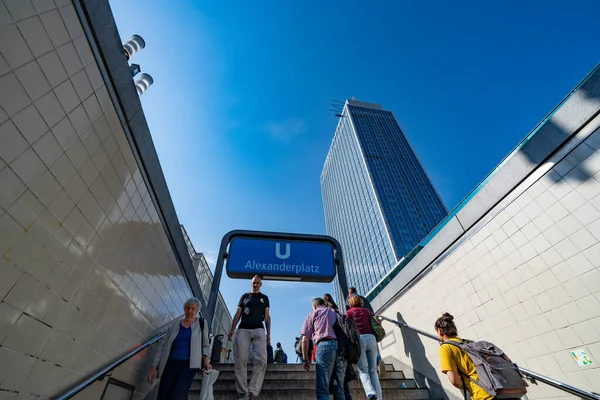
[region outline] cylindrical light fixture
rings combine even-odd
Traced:
[[[146,73],[142,73],[139,78],[136,82],[135,84],[138,95],[139,96],[141,96],[148,88],[150,86],[154,83],[153,79],[150,75]]]
[[[122,45],[124,49],[126,58],[129,59],[141,49],[145,48],[145,43],[144,39],[140,36],[135,34]]]

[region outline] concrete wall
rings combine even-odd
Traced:
[[[221,362],[225,363],[230,362],[233,358],[233,343],[227,339],[233,321],[233,317],[228,308],[220,291],[219,291],[211,328],[211,335],[223,335],[221,351]],[[208,304],[210,292],[213,280],[213,275],[207,262],[205,256],[201,253],[195,253],[193,259],[197,278],[202,290],[203,300]]]
[[[182,237],[177,237],[169,226],[179,227],[157,159],[153,160],[151,139],[137,142],[145,146],[146,164],[154,167],[153,172],[141,167],[139,149],[132,149],[130,131],[149,135],[131,77],[119,75],[107,86],[76,11],[79,2],[64,1],[0,0],[0,399],[46,398],[57,394],[155,334],[159,328],[182,313],[182,304],[191,294],[189,277],[182,273],[182,255],[188,259]],[[138,383],[144,380],[147,369],[145,358],[140,356],[115,372],[112,377],[137,385],[139,399],[148,388]],[[113,37],[112,60],[122,71],[127,69],[112,16],[110,12],[102,14]],[[109,94],[118,83],[127,89],[116,109]],[[107,1],[93,1],[100,6],[108,7]],[[148,184],[150,173],[155,175],[153,185]]]
[[[461,211],[406,267],[372,302],[382,315],[403,320],[410,325],[433,333],[433,322],[446,310],[455,316],[460,336],[472,339],[483,339],[496,343],[515,361],[522,366],[585,390],[600,392],[600,130],[598,76],[594,73],[584,85],[559,108],[526,145],[520,149]],[[389,334],[381,344],[382,354],[388,361],[413,367],[419,383],[434,387],[441,384],[450,396],[462,397],[439,371],[439,343],[385,323]],[[569,397],[563,392],[541,384],[530,388],[529,399]],[[569,351],[582,348],[594,362],[590,366],[579,367]],[[439,397],[444,395],[438,391],[433,392]]]
[[[221,362],[228,362],[228,355],[232,355],[233,347],[233,343],[226,339],[231,327],[233,318],[228,308],[220,291],[219,290],[215,311],[211,328],[211,334],[215,336],[222,334],[224,338],[221,349]],[[181,228],[188,249],[188,253],[193,263],[193,268],[202,293],[201,297],[205,304],[208,304],[211,287],[213,280],[213,274],[203,253],[197,253],[187,232],[183,226]],[[211,342],[213,347],[215,342]]]

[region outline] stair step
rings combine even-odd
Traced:
[[[315,389],[315,383],[314,379],[310,379],[289,381],[283,381],[269,380],[265,379],[261,390],[274,390],[278,389],[283,390],[308,389]],[[391,389],[399,389],[403,383],[406,388],[416,388],[416,384],[414,380],[410,379],[394,379],[392,380],[380,380],[382,388]],[[235,388],[235,380],[224,380],[218,379],[213,386],[214,390],[225,390]],[[359,380],[350,382],[350,388],[362,391],[362,386]],[[201,388],[201,380],[196,380],[192,385],[190,389],[192,391],[199,391]]]
[[[260,400],[314,400],[315,396],[315,388],[303,389],[288,390],[282,389],[261,391],[260,396]],[[383,397],[388,399],[403,400],[429,400],[429,392],[425,389],[382,389]],[[214,400],[231,400],[236,398],[235,390],[218,390],[214,389]],[[188,397],[188,400],[197,400],[199,397],[199,392],[191,392]]]
[[[304,371],[302,364],[268,364],[260,396],[260,400],[313,400],[315,396],[315,366],[311,365],[311,371]],[[405,378],[403,371],[396,371],[392,364],[386,364],[386,375],[380,379],[384,397],[389,399],[412,400],[429,400],[429,390],[417,388],[414,380]],[[214,368],[219,371],[219,376],[213,387],[214,395],[214,400],[236,399],[234,364],[215,364]],[[197,374],[189,393],[189,400],[197,400],[201,389],[202,374]],[[364,391],[359,380],[351,382],[352,393],[359,398],[364,397]],[[248,379],[250,379],[253,366],[248,364]],[[400,388],[403,384],[406,388]]]
[[[314,382],[316,373],[314,368],[309,372],[302,370],[301,371],[293,370],[278,371],[268,370],[265,376],[265,381],[272,380],[280,381],[281,380],[310,380]],[[384,377],[380,377],[380,381],[391,380],[400,380],[405,379],[404,373],[401,371],[387,371]],[[220,372],[217,382],[221,380],[229,380],[233,381],[235,378],[235,373],[232,371],[225,371],[219,370]],[[200,382],[202,378],[202,374],[197,374],[195,379]],[[248,380],[251,376],[250,370],[248,373]]]
[[[267,371],[288,371],[292,370],[297,371],[303,371],[303,364],[267,364]],[[228,364],[223,364],[213,364],[213,368],[214,368],[222,372],[227,371],[234,371],[234,364],[226,363]],[[395,371],[393,364],[386,364],[386,371]],[[253,367],[253,364],[248,364],[248,371],[251,371]],[[354,366],[355,370],[357,369],[355,364]],[[314,363],[312,366],[314,370]]]

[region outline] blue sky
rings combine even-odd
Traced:
[[[382,104],[395,115],[449,209],[457,205],[553,107],[597,64],[597,17],[600,13],[600,3],[592,0],[564,1],[447,2],[397,1],[313,1],[205,2],[194,0],[110,0],[122,40],[134,33],[142,35],[148,46],[131,60],[154,77],[155,83],[142,97],[142,103],[179,218],[197,248],[213,264],[221,237],[231,229],[246,229],[325,234],[319,178],[337,120],[329,110],[331,101],[350,98]],[[262,291],[271,297],[274,341],[282,341],[288,354],[313,297],[331,289],[328,285],[279,283],[266,283]],[[249,282],[223,278],[221,289],[232,313],[241,294],[250,289]]]

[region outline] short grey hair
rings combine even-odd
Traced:
[[[312,303],[313,307],[315,307],[324,306],[326,303],[324,299],[319,297],[318,297],[314,299],[313,299]]]
[[[184,304],[184,308],[189,305],[194,305],[198,307],[199,309],[200,305],[200,301],[195,297],[190,297]]]

